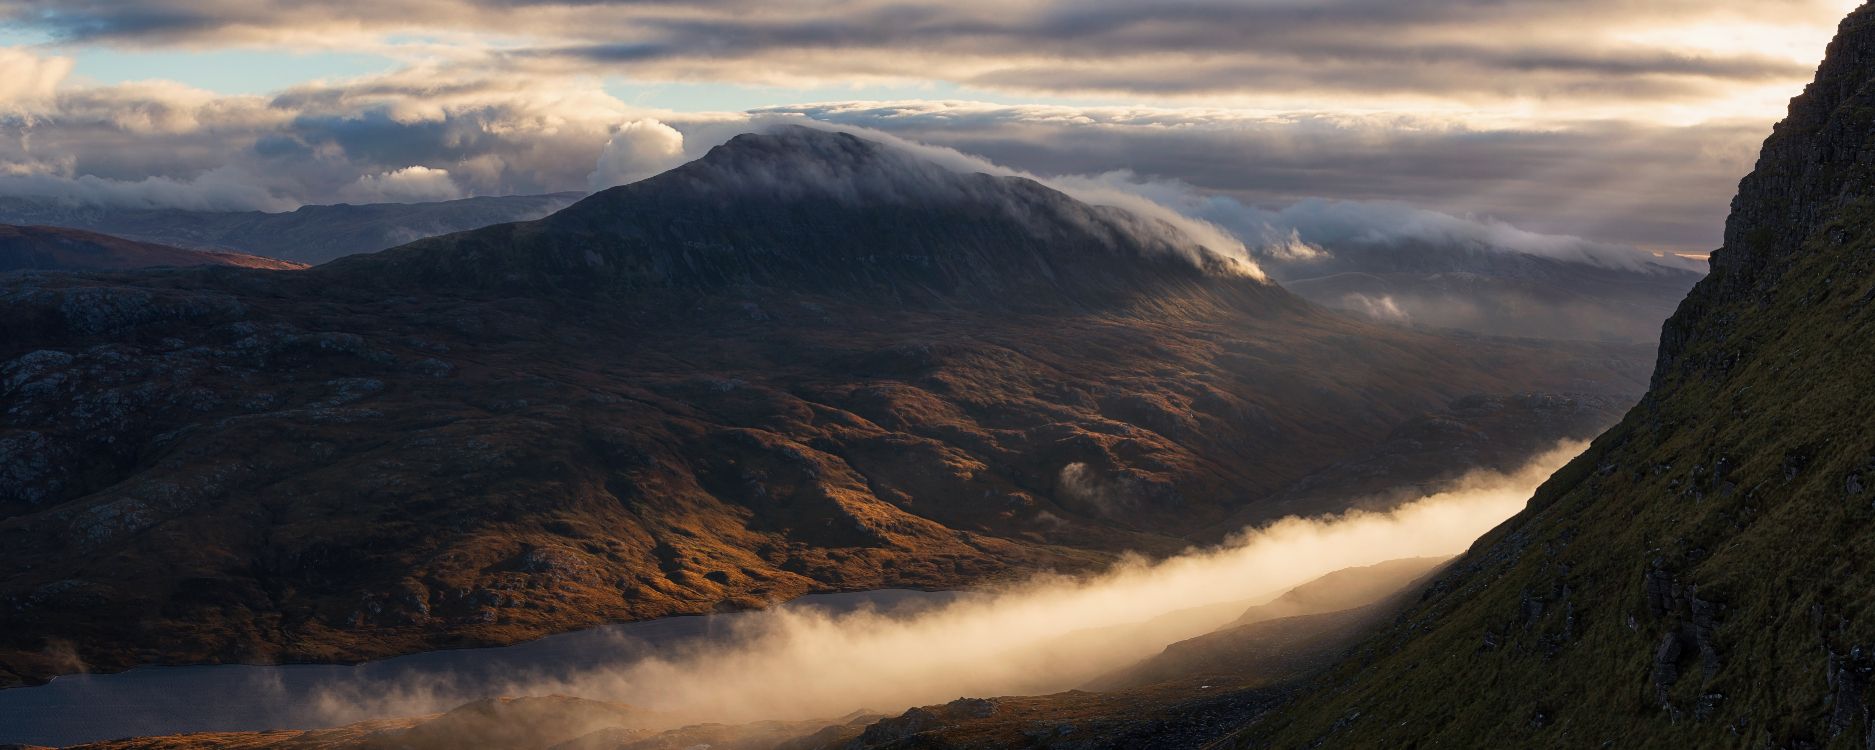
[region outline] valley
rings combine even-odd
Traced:
[[[1541,67],[1491,119],[1470,90],[1414,115],[1258,113],[1255,128],[1297,128],[1274,149],[1246,141],[1182,153],[1183,178],[1117,167],[1032,174],[886,132],[770,112],[617,121],[611,92],[511,110],[478,86],[400,88],[373,77],[239,97],[194,90],[200,108],[124,107],[110,126],[156,143],[238,111],[228,166],[135,182],[26,158],[83,133],[39,126],[96,103],[65,88],[0,87],[1,156],[0,257],[0,747],[103,750],[974,750],[978,748],[1721,747],[1808,750],[1875,747],[1867,523],[1875,520],[1874,232],[1869,147],[1875,116],[1875,6],[1859,5],[1740,185],[1709,267],[1692,231],[1655,246],[1623,245],[1603,204],[1698,188],[1660,172],[1551,202],[1547,234],[1399,202],[1401,185],[1522,202],[1580,177],[1547,154],[1611,149],[1629,124],[1538,117],[1554,98],[1603,91],[1654,37],[1592,34],[1527,42],[1499,72]],[[1032,144],[1026,155],[1083,164],[1245,127],[1246,110],[1115,109],[956,102],[797,107],[970,141],[970,135],[1097,128],[1102,140]],[[1415,139],[1350,183],[1330,158],[1286,177],[1340,184],[1335,200],[1217,184],[1382,123]],[[1167,33],[1253,10],[1229,5],[1136,11],[1150,23],[1074,14],[1074,39],[1126,28],[1114,54]],[[993,20],[907,6],[884,16],[906,36],[941,27],[988,45]],[[613,61],[671,54],[658,44],[501,51],[543,71],[568,50]],[[1647,115],[1667,134],[1737,123],[1718,114],[1687,127],[1684,90]],[[780,25],[739,41],[841,47],[825,18],[804,43]],[[1477,151],[1515,160],[1545,185],[1493,180]],[[1468,10],[1523,30],[1539,11],[1512,2]],[[1662,47],[1689,70],[1725,58],[1714,48]],[[569,20],[619,10],[576,2],[531,10]],[[1415,62],[1462,52],[1401,33]],[[378,80],[362,113],[328,90]],[[1331,4],[1259,23],[1302,24],[1352,8]],[[1396,172],[1423,149],[1448,161],[1409,179]],[[193,140],[147,164],[212,159]],[[1759,49],[1754,86],[1789,71]],[[1612,57],[1557,62],[1577,45]],[[707,33],[715,65],[734,47]]]
[[[289,274],[222,269],[15,278],[0,298],[4,369],[0,546],[11,574],[0,584],[1,673],[16,683],[148,664],[353,661],[429,649],[506,644],[610,622],[756,607],[810,593],[896,588],[945,589],[1010,579],[1037,570],[1092,571],[1131,551],[1160,557],[1281,516],[1335,511],[1355,497],[1266,501],[1332,465],[1371,467],[1332,480],[1365,493],[1448,480],[1472,469],[1511,469],[1562,439],[1594,435],[1643,387],[1650,349],[1603,344],[1491,340],[1406,331],[1320,311],[1167,227],[1083,204],[1027,180],[953,173],[848,135],[795,129],[737,138],[689,167],[597,195],[542,222],[500,226]],[[747,189],[749,174],[822,174],[777,199],[718,203],[717,191]]]

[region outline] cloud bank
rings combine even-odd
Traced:
[[[29,196],[108,206],[288,210],[307,203],[441,200],[478,195],[533,194],[586,189],[589,177],[630,178],[673,165],[682,137],[642,109],[629,106],[585,81],[543,82],[495,79],[444,81],[425,71],[413,70],[360,79],[305,84],[270,96],[223,95],[164,81],[103,86],[8,82],[0,92],[0,196]],[[71,68],[53,58],[28,56],[28,72],[61,80]],[[723,118],[704,115],[690,118],[699,125]],[[20,50],[0,48],[6,56],[20,57]]]
[[[824,121],[864,127],[966,151],[1026,171],[1049,175],[1122,173],[1133,182],[1178,182],[1198,192],[1273,211],[1307,200],[1404,203],[1448,214],[1489,216],[1537,233],[1586,237],[1600,242],[1689,251],[1717,248],[1735,184],[1751,168],[1770,121],[1725,120],[1682,126],[1604,120],[1484,125],[1442,115],[1281,113],[1230,110],[1008,105],[952,101],[827,103],[765,108],[762,113],[794,113]]]
[[[1716,241],[1732,171],[1742,175],[1755,128],[1712,126],[1689,138],[1686,129],[1596,124],[1554,132],[1484,131],[1435,121],[1256,114],[1221,110],[1012,107],[964,102],[852,103],[770,108],[751,114],[698,115],[637,109],[577,79],[546,87],[527,80],[445,80],[432,71],[412,70],[351,80],[303,85],[269,97],[220,95],[163,81],[106,86],[59,86],[57,81],[17,84],[0,122],[0,194],[106,206],[278,211],[309,203],[432,201],[472,196],[591,190],[640,179],[694,157],[732,135],[777,121],[855,130],[956,170],[1033,176],[1091,203],[1116,206],[1171,224],[1228,256],[1249,244],[1265,266],[1299,260],[1294,254],[1380,228],[1475,244],[1600,261],[1635,255],[1622,244],[1705,251]],[[68,63],[31,56],[27,71],[50,81],[66,74]],[[1462,218],[1387,202],[1403,201],[1489,219]]]
[[[1193,613],[1195,607],[1270,598],[1329,572],[1402,558],[1452,555],[1522,508],[1535,487],[1584,446],[1568,443],[1510,474],[1474,473],[1444,490],[1384,513],[1357,512],[1319,519],[1292,518],[1245,531],[1224,545],[1158,561],[1131,559],[1100,575],[1086,578],[1045,577],[963,598],[907,616],[867,611],[833,616],[810,608],[783,608],[739,619],[733,631],[702,645],[660,652],[639,660],[607,665],[606,655],[595,653],[591,669],[568,675],[518,676],[509,684],[452,684],[446,680],[332,691],[317,701],[331,722],[438,711],[487,694],[527,695],[560,694],[623,702],[662,714],[669,725],[702,721],[742,722],[762,719],[836,717],[861,708],[889,712],[957,697],[1044,693],[1064,690],[1155,653],[1170,642],[1207,632],[1235,618],[1236,611]],[[1160,640],[1141,639],[1131,625],[1158,619]]]

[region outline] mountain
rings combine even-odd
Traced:
[[[1310,236],[1321,248],[1302,253],[1259,257],[1263,267],[1289,290],[1316,303],[1396,323],[1463,330],[1489,335],[1574,340],[1580,339],[1650,343],[1657,341],[1661,325],[1704,273],[1690,262],[1675,258],[1655,259],[1613,248],[1547,256],[1495,246],[1480,238],[1411,238],[1336,227],[1331,224]]]
[[[1347,661],[1312,685],[1298,703],[1250,725],[1238,739],[1244,747],[1875,747],[1870,708],[1875,632],[1868,594],[1875,575],[1869,552],[1875,480],[1875,274],[1875,205],[1866,188],[1875,171],[1862,156],[1875,141],[1875,7],[1864,6],[1846,19],[1816,77],[1765,143],[1757,168],[1742,183],[1711,271],[1667,324],[1651,391],[1626,418],[1541,489],[1524,512],[1482,540]]]
[[[599,193],[544,219],[460,233],[286,275],[226,268],[0,278],[0,636],[0,676],[13,682],[150,663],[352,660],[434,648],[506,643],[603,623],[755,606],[815,591],[957,587],[1042,568],[1090,570],[1130,550],[1158,556],[1291,511],[1267,500],[1335,465],[1396,466],[1414,478],[1477,467],[1512,468],[1564,438],[1594,435],[1643,389],[1653,347],[1506,341],[1401,330],[1322,310],[1253,275],[1170,226],[1077,201],[1029,180],[959,173],[852,135],[789,128],[738,137],[696,162],[644,182]],[[1494,448],[1449,454],[1396,451],[1401,440],[1430,445],[1459,433]],[[1457,431],[1407,429],[1454,408],[1468,415]],[[1542,420],[1492,419],[1527,407]]]
[[[1233,263],[1167,225],[1110,207],[1091,206],[1030,180],[960,172],[896,149],[846,134],[790,126],[760,137],[738,136],[701,159],[640,182],[605,191],[540,221],[433,239],[335,264],[334,271],[389,281],[558,294],[632,296],[767,289],[897,305],[1057,310],[1065,306],[1093,310],[1180,291],[1270,313],[1301,309],[1298,299],[1268,284],[1232,281]]]
[[[214,265],[276,270],[295,270],[307,267],[302,264],[243,254],[199,251],[132,241],[96,233],[51,227],[0,225],[0,272],[28,270],[51,271],[97,271]]]
[[[316,265],[349,254],[374,252],[426,237],[541,217],[579,200],[580,194],[563,193],[537,196],[482,197],[436,203],[305,206],[285,213],[203,211],[176,209],[132,209],[70,204],[54,200],[19,197],[0,197],[0,223],[56,226],[100,232],[130,239],[194,249],[244,253]]]

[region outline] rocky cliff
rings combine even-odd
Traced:
[[[1668,323],[1652,390],[1628,416],[1540,490],[1526,511],[1486,537],[1425,590],[1420,600],[1289,707],[1252,723],[1236,740],[1248,747],[1875,747],[1869,675],[1875,671],[1874,551],[1875,363],[1875,162],[1875,8],[1864,7],[1846,19],[1817,76],[1767,142],[1756,170],[1744,180],[1712,271]]]

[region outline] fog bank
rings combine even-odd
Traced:
[[[1041,576],[911,613],[856,612],[833,616],[810,608],[782,608],[734,620],[727,633],[632,661],[599,666],[570,675],[516,675],[503,685],[453,683],[447,680],[327,693],[317,702],[324,718],[336,722],[440,711],[485,695],[566,695],[626,703],[664,715],[656,722],[665,725],[839,716],[862,708],[888,712],[963,697],[1046,693],[1065,690],[1156,653],[1171,642],[1205,633],[1236,618],[1239,609],[1214,605],[1259,603],[1329,572],[1398,559],[1455,555],[1488,530],[1522,509],[1536,487],[1585,446],[1566,442],[1513,473],[1474,473],[1439,491],[1385,513],[1357,512],[1315,519],[1290,518],[1242,532],[1220,546],[1155,562],[1133,557],[1094,577]]]

